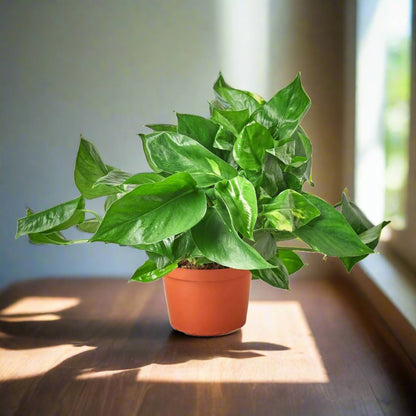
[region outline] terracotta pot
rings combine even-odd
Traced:
[[[164,285],[170,321],[172,328],[189,335],[198,336],[213,336],[224,335],[237,330],[245,324],[247,312],[251,279],[251,273],[246,270],[229,269],[205,270],[182,269],[178,268],[164,277]]]

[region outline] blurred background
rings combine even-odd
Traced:
[[[17,218],[24,216],[26,206],[38,211],[79,196],[73,181],[73,171],[80,134],[95,144],[105,162],[131,173],[149,171],[137,134],[146,131],[145,124],[176,122],[175,111],[208,116],[208,101],[213,98],[212,86],[220,70],[231,86],[256,92],[268,99],[301,72],[303,83],[312,100],[312,107],[302,123],[314,146],[313,178],[316,184],[315,192],[332,203],[337,202],[345,185],[354,190],[354,173],[359,167],[354,152],[354,136],[357,129],[355,107],[355,74],[362,74],[355,64],[355,51],[360,49],[359,39],[365,39],[381,6],[387,2],[372,0],[352,2],[340,0],[227,0],[207,1],[197,0],[109,1],[76,0],[68,1],[4,1],[0,2],[0,95],[1,157],[0,172],[1,216],[0,239],[0,287],[21,279],[51,276],[117,276],[128,278],[145,259],[145,254],[137,250],[99,243],[63,247],[30,245],[26,237],[14,240]],[[397,25],[403,29],[405,18],[407,42],[398,53],[406,68],[410,68],[410,1],[401,1],[407,8]],[[404,126],[409,120],[410,74],[409,70],[403,77],[403,92],[392,98],[404,101]],[[379,148],[383,167],[385,159],[383,134],[376,135],[370,149]],[[396,79],[389,66],[383,73],[381,83],[385,82],[386,76]],[[407,169],[405,164],[399,178],[406,187]],[[377,129],[385,107],[381,107],[374,123]],[[400,146],[406,150],[408,133],[404,131]],[[400,165],[408,157],[405,152],[398,161],[396,155],[390,158]],[[89,207],[99,211],[100,201],[91,201]],[[385,83],[380,85],[381,91],[386,92]],[[384,103],[386,94],[378,98]],[[366,63],[361,70],[372,67]],[[363,83],[369,83],[364,73]],[[389,147],[397,148],[392,140]]]

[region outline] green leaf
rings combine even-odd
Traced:
[[[225,81],[221,74],[220,74],[217,80],[214,85],[214,91],[224,100],[228,103],[233,110],[241,110],[248,109],[251,115],[264,101],[261,97],[253,95],[253,94],[247,91],[240,90],[230,87]]]
[[[370,248],[374,249],[378,243],[378,241],[380,237],[382,229],[390,223],[390,221],[383,221],[383,222],[375,226],[374,226],[359,234],[359,236],[362,242],[367,245],[374,245],[375,246]]]
[[[130,174],[117,169],[114,169],[109,172],[105,175],[97,180],[93,185],[93,189],[101,185],[115,186],[119,186],[121,189],[120,185],[121,185],[128,179],[133,175]]]
[[[383,221],[383,222],[365,231],[359,235],[362,242],[367,245],[370,249],[374,250],[378,244],[381,235],[382,229],[390,223],[390,221]],[[341,257],[341,260],[344,264],[348,272],[350,272],[354,265],[368,256],[366,254],[361,256],[349,257]]]
[[[171,260],[167,257],[153,252],[146,252],[146,253],[151,261],[155,264],[158,270],[162,270],[170,264],[172,264]]]
[[[286,183],[286,187],[295,191],[299,193],[302,192],[303,184],[304,184],[304,180],[298,176],[292,173],[285,171],[284,173],[283,171],[284,182]],[[300,175],[303,176],[303,174]]]
[[[310,99],[304,90],[301,83],[300,74],[298,74],[294,81],[286,87],[281,90],[265,104],[253,114],[253,118],[259,123],[270,129],[275,137],[279,139],[284,139],[290,137],[296,130],[301,120],[308,110],[310,106]]]
[[[297,237],[294,234],[286,231],[278,231],[274,229],[271,230],[273,231],[271,231],[276,242],[283,241],[293,240]]]
[[[263,173],[262,179],[260,184],[263,189],[272,197],[276,195],[280,191],[286,190],[286,185],[281,167],[277,158],[270,154],[266,154],[264,162]]]
[[[129,177],[126,181],[125,179],[124,184],[130,184],[139,185],[152,183],[156,183],[161,181],[165,178],[164,177],[156,173],[139,173]]]
[[[357,234],[360,234],[375,226],[371,222],[361,210],[355,203],[349,200],[345,192],[343,192],[342,196],[341,211],[344,216],[348,222]]]
[[[285,289],[289,289],[289,273],[281,259],[276,255],[268,260],[276,267],[262,270],[251,270],[252,275],[256,278],[258,278],[275,287]]]
[[[206,208],[206,198],[204,193],[196,188],[196,183],[188,173],[178,173],[167,178],[160,182],[151,184],[145,184],[138,187],[113,203],[107,211],[97,232],[90,241],[102,241],[115,243],[123,245],[151,244],[187,230],[199,222],[204,216]]]
[[[36,233],[32,233],[28,234],[28,236],[30,243],[38,245],[46,244],[61,245],[68,245],[82,242],[86,242],[89,240],[68,240],[58,231],[46,231],[44,232]],[[34,215],[33,211],[27,208],[27,217]]]
[[[56,232],[46,233],[38,233],[28,234],[29,240],[31,243],[40,245],[43,244],[64,245],[68,245],[73,243],[71,241],[66,239],[60,232],[54,231]]]
[[[100,224],[100,222],[95,218],[90,218],[81,223],[77,225],[77,228],[81,231],[94,234],[97,230]]]
[[[295,136],[296,144],[296,155],[300,155],[305,157],[308,161],[312,156],[312,145],[309,139],[306,135],[304,131],[300,126],[297,130],[297,136]]]
[[[148,253],[153,253],[168,259],[170,263],[178,262],[183,259],[188,258],[195,249],[195,245],[192,239],[190,231],[173,236],[167,238],[159,242],[152,244],[144,245],[137,245],[134,247],[144,250]]]
[[[265,157],[267,149],[273,148],[274,144],[274,141],[268,130],[263,126],[255,122],[252,122],[246,126],[238,137],[234,145],[233,152],[234,159],[243,169],[247,170],[260,171],[263,167]]]
[[[287,189],[274,198],[269,204],[263,205],[263,210],[261,214],[265,216],[273,227],[280,231],[285,231],[292,232],[308,223],[312,220],[320,215],[320,212],[313,203],[309,202],[304,196],[290,189]]]
[[[188,136],[192,138],[201,144],[206,148],[210,150],[212,148],[219,126],[211,121],[200,116],[187,114],[183,114],[177,113],[178,125],[178,133]]]
[[[218,182],[215,186],[215,190],[218,197],[222,199],[226,206],[231,217],[235,229],[241,233],[245,237],[252,239],[253,237],[253,231],[257,218],[257,202],[255,189],[252,184],[248,180],[241,176],[238,176],[230,180]]]
[[[295,231],[294,234],[315,250],[329,256],[344,257],[359,256],[374,252],[363,243],[353,229],[348,223],[342,214],[329,204],[323,200],[310,194],[304,193],[305,198],[316,207],[320,210],[321,215]]]
[[[280,140],[276,142],[275,148],[268,150],[269,153],[275,156],[285,164],[290,166],[295,155],[296,144],[294,139],[288,138],[289,139]]]
[[[17,220],[17,229],[16,238],[26,234],[40,233],[46,231],[56,231],[63,230],[80,223],[85,219],[85,213],[81,210],[84,208],[85,202],[81,196],[72,200],[58,205],[49,209],[33,214],[29,211],[27,216]]]
[[[289,274],[293,274],[304,266],[304,263],[300,257],[295,252],[288,250],[279,250],[278,255],[279,258],[283,263],[288,271]]]
[[[255,189],[257,194],[261,193],[260,192],[260,186],[263,181],[264,175],[265,174],[261,171],[247,170],[242,170],[238,173],[243,176],[247,178],[253,185]]]
[[[242,240],[238,235],[236,231],[232,228],[230,218],[226,223],[222,218],[215,207],[209,207],[204,219],[191,230],[193,239],[197,247],[205,257],[224,266],[239,269],[261,269],[273,267],[254,249]]]
[[[350,201],[345,193],[343,193],[342,198],[341,211],[347,221],[358,235],[362,242],[367,245],[370,249],[374,250],[378,243],[381,235],[382,229],[390,223],[390,221],[385,221],[375,226],[368,219],[358,206],[354,202]],[[341,260],[344,264],[347,270],[350,271],[355,264],[364,259],[368,255],[361,255],[363,256],[346,257],[342,257]]]
[[[291,172],[303,178],[304,173],[307,169],[300,170],[296,169],[304,165],[311,159],[312,147],[309,140],[300,127],[299,127],[295,133],[289,138],[276,141],[276,146],[272,149],[268,150],[269,153],[277,157],[282,162],[290,168],[285,170]],[[310,179],[307,175],[305,179],[306,180]],[[289,169],[294,167],[295,169]]]
[[[177,268],[177,264],[175,263],[171,264],[160,270],[156,266],[154,262],[148,259],[142,266],[137,269],[129,281],[149,282],[154,281],[166,275]]]
[[[272,257],[277,253],[277,247],[276,242],[271,233],[266,231],[254,231],[254,242],[253,246],[262,256],[264,259],[268,260]]]
[[[150,124],[145,126],[156,132],[166,131],[173,132],[177,132],[177,126],[169,124]]]
[[[199,186],[209,186],[224,179],[231,179],[237,175],[237,171],[231,166],[220,158],[208,150],[198,142],[190,137],[175,133],[162,132],[148,135],[142,135],[143,144],[149,164],[157,169],[171,173],[180,172],[187,172],[196,180]]]
[[[230,108],[230,106],[225,100],[218,96],[215,99],[209,102],[210,111],[210,115],[211,117],[214,109],[225,110]]]
[[[211,119],[221,125],[226,129],[233,133],[236,137],[240,133],[243,128],[247,123],[249,119],[250,115],[249,111],[246,109],[237,111],[229,110],[222,110],[214,108],[212,112]]]
[[[84,198],[91,199],[119,192],[119,191],[116,187],[104,185],[94,186],[97,180],[107,175],[113,168],[104,164],[96,148],[93,144],[81,137],[80,144],[76,160],[74,176],[76,186]]]
[[[312,150],[312,146],[309,140],[300,127],[299,127],[293,136],[295,144],[295,152],[289,166],[285,170],[285,174],[289,175],[293,175],[296,179],[294,183],[299,184],[300,190],[306,181],[308,181],[313,185],[311,178],[312,158],[311,160]]]
[[[213,147],[221,150],[232,151],[236,138],[230,131],[225,129],[224,127],[220,125],[215,137],[213,145]]]
[[[109,196],[105,199],[104,206],[104,210],[107,211],[114,202],[119,199],[126,194],[124,193],[120,193],[116,194],[113,194]]]

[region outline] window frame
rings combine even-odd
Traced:
[[[408,358],[410,365],[416,366],[416,212],[416,0],[412,0],[411,71],[411,92],[409,138],[409,170],[407,186],[407,198],[406,209],[407,221],[406,228],[402,230],[391,230],[391,238],[387,241],[381,243],[377,249],[380,254],[369,256],[356,266],[348,277],[352,282],[360,295],[373,307],[376,313],[396,339]],[[357,0],[345,2],[344,41],[344,109],[343,142],[344,153],[343,158],[343,177],[351,195],[354,196],[355,138],[356,97],[357,21]],[[340,273],[347,277],[345,270],[338,269]]]
[[[410,107],[409,146],[409,165],[407,189],[406,216],[406,227],[402,230],[391,230],[391,239],[385,242],[386,249],[406,262],[413,271],[416,271],[416,1],[412,0],[412,14],[411,23],[412,27],[411,42],[411,82]]]
[[[408,150],[409,159],[408,168],[408,180],[406,186],[406,227],[401,230],[396,230],[391,227],[384,233],[389,235],[388,240],[383,241],[382,250],[406,264],[414,273],[416,280],[416,0],[412,0],[411,35],[411,55],[410,111]],[[356,165],[355,161],[356,135],[355,123],[356,117],[357,48],[356,44],[357,38],[358,0],[346,2],[345,39],[345,93],[344,134],[344,148],[348,149],[344,158],[344,170],[343,175],[346,182],[350,193],[354,199],[354,186],[355,180],[354,173]]]

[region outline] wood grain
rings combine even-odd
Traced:
[[[260,282],[253,282],[247,325],[242,330],[227,336],[216,338],[192,338],[170,330],[161,282],[149,284],[128,283],[118,279],[42,279],[15,284],[0,294],[0,415],[266,415],[414,415],[416,386],[414,372],[394,340],[343,279],[293,279],[291,292],[272,289]]]

